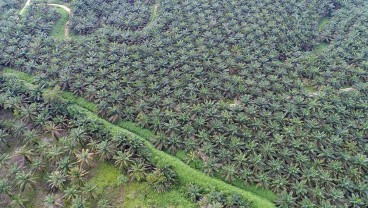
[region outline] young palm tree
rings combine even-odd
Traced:
[[[11,158],[9,154],[0,154],[0,168],[5,169],[5,168],[8,169],[9,167],[8,162],[10,159]]]
[[[107,140],[105,140],[101,142],[97,145],[97,150],[96,154],[100,157],[100,160],[110,160],[112,158],[113,152],[113,148],[109,141]]]
[[[84,208],[88,207],[87,204],[86,199],[85,199],[81,196],[76,196],[78,197],[74,198],[71,204],[71,208]]]
[[[24,198],[24,196],[20,194],[15,195],[13,196],[11,201],[10,204],[11,207],[15,207],[26,208],[26,206],[25,205],[28,200]]]
[[[55,192],[59,190],[62,190],[66,181],[66,177],[62,172],[58,171],[54,171],[50,174],[49,174],[47,182],[49,183],[49,188],[50,186],[51,190]]]
[[[5,194],[10,197],[14,196],[13,195],[12,191],[11,190],[12,188],[10,183],[8,179],[7,178],[3,178],[1,179],[0,180],[0,194]]]
[[[91,153],[89,149],[82,149],[82,151],[76,153],[76,156],[78,164],[82,167],[84,167],[84,165],[90,166],[92,164],[94,153]]]
[[[55,208],[62,207],[62,205],[59,201],[59,200],[56,195],[52,193],[53,194],[50,194],[46,195],[44,201],[43,200],[45,208]]]
[[[137,161],[139,162],[136,162],[129,168],[128,173],[129,176],[132,180],[141,181],[145,178],[146,174],[146,168],[145,164],[141,161]]]
[[[97,198],[96,191],[97,190],[95,190],[97,186],[94,184],[90,183],[86,183],[82,188],[81,193],[82,191],[82,195],[87,199],[91,199],[92,200]]]
[[[53,166],[54,166],[56,162],[60,157],[61,156],[62,156],[64,152],[64,148],[61,146],[56,145],[52,145],[47,152],[47,157],[52,167]]]
[[[34,144],[39,141],[37,140],[39,139],[37,130],[33,129],[29,130],[28,129],[24,131],[23,136],[23,141],[24,141],[26,145],[30,144]]]
[[[80,185],[84,183],[85,179],[86,174],[87,176],[87,171],[83,170],[82,168],[77,166],[78,167],[71,168],[69,172],[68,173],[70,180],[74,183],[80,184]]]
[[[124,169],[128,168],[133,162],[132,158],[133,154],[129,151],[131,150],[129,150],[122,152],[123,151],[118,151],[117,150],[116,155],[113,156],[113,158],[115,161],[115,166],[121,170]]]
[[[86,142],[88,139],[88,137],[84,128],[79,128],[81,127],[73,129],[72,129],[70,133],[70,135],[69,135],[72,140],[72,141],[76,141],[83,147],[85,147]]]
[[[32,103],[32,104],[21,107],[19,111],[19,114],[23,121],[28,122],[30,122],[34,120],[37,115],[37,105],[36,103]]]
[[[32,159],[34,155],[34,150],[27,147],[27,146],[24,146],[20,147],[17,151],[16,149],[15,154],[20,156],[24,157],[25,160],[31,164],[32,163]]]
[[[187,187],[186,191],[186,195],[190,198],[192,202],[196,202],[202,195],[201,193],[202,191],[198,186],[191,184]]]
[[[105,199],[100,199],[102,200],[99,200],[97,204],[97,208],[111,208],[114,206],[111,206],[109,202]]]
[[[31,172],[29,172],[21,171],[17,173],[15,178],[17,186],[18,184],[19,186],[21,191],[24,192],[25,188],[32,188],[32,186],[36,184],[36,179],[37,179],[34,175],[33,177],[33,173]]]
[[[66,156],[62,158],[57,162],[57,169],[63,172],[64,173],[65,173],[69,172],[71,168],[72,168],[75,163],[73,163],[70,157],[71,156]]]
[[[226,164],[228,165],[223,166],[222,171],[224,177],[226,181],[232,182],[235,178],[236,170],[234,165]]]
[[[8,134],[2,129],[0,129],[0,144],[5,144],[9,149],[10,147],[10,146],[7,140],[7,137],[10,135]]]
[[[64,197],[67,202],[70,202],[78,196],[79,196],[80,192],[77,187],[77,186],[74,185],[70,187],[65,189],[64,192],[63,199]]]
[[[44,128],[46,134],[47,133],[51,133],[52,138],[54,139],[58,139],[61,135],[61,133],[63,129],[59,127],[59,126],[54,123],[50,121],[48,122],[46,122],[43,128]]]

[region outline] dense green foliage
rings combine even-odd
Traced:
[[[74,9],[74,13],[72,17],[70,22],[72,31],[78,34],[90,34],[94,32],[97,28],[106,27],[111,27],[116,28],[122,30],[136,30],[140,29],[146,25],[150,19],[151,13],[150,4],[150,0],[115,1],[93,0],[78,0],[73,3],[72,6]]]
[[[90,154],[98,156],[101,160],[114,161],[117,168],[125,170],[129,177],[134,180],[141,181],[145,179],[154,190],[159,193],[167,192],[174,185],[179,181],[179,185],[184,186],[190,184],[194,184],[201,188],[203,194],[207,193],[219,197],[208,200],[204,200],[205,196],[198,202],[203,205],[213,203],[230,207],[249,206],[249,201],[256,207],[273,207],[270,202],[253,194],[231,186],[225,183],[207,176],[192,169],[179,160],[165,153],[155,149],[153,145],[131,132],[110,123],[105,120],[100,118],[88,110],[80,106],[81,100],[70,97],[64,98],[59,96],[65,93],[59,91],[57,88],[52,90],[44,89],[48,84],[41,81],[38,85],[31,84],[37,81],[23,73],[15,72],[6,68],[1,81],[5,82],[1,85],[4,92],[1,97],[5,109],[14,108],[20,108],[21,112],[29,112],[29,109],[23,109],[24,102],[31,102],[34,98],[47,100],[48,103],[53,103],[64,108],[56,108],[59,109],[66,109],[70,118],[75,119],[69,122],[81,125],[86,125],[90,127],[87,131],[91,132],[91,135],[85,135],[86,130],[82,128],[75,129],[70,131],[71,136],[65,140],[77,140],[78,145],[69,145],[69,142],[56,145],[66,149],[76,153],[79,144],[81,148],[89,147],[92,150]],[[54,135],[59,135],[60,127],[54,124],[53,121],[45,121],[46,128],[52,127],[58,131],[49,131]],[[99,183],[101,187],[113,183],[111,177],[106,182],[102,181]],[[39,115],[35,118],[26,117],[32,122],[38,122]],[[101,189],[98,185],[96,188],[96,195],[102,194]],[[31,97],[24,96],[20,99],[19,94],[28,95],[29,92]],[[147,165],[150,161],[157,165],[155,168],[151,165]],[[235,201],[227,201],[228,197],[236,199]],[[34,109],[33,116],[37,115],[37,109]],[[146,172],[153,169],[154,168],[153,172],[147,175]],[[15,89],[15,91],[7,92],[7,89]],[[85,152],[89,152],[89,149],[81,149]],[[56,115],[60,123],[60,115]],[[171,194],[177,195],[174,190]],[[8,97],[11,102],[6,102]],[[115,174],[115,170],[109,174]],[[97,181],[100,176],[97,173]],[[179,196],[178,201],[183,200]],[[166,200],[160,200],[162,204]],[[102,132],[96,131],[97,129],[101,130]],[[52,118],[47,116],[45,119]]]
[[[157,148],[173,154],[182,151],[203,161],[203,171],[210,176],[220,176],[227,182],[241,181],[246,185],[255,184],[260,187],[270,189],[279,194],[277,204],[282,207],[367,207],[368,147],[367,143],[368,127],[368,55],[367,51],[368,3],[364,0],[332,0],[232,1],[214,0],[184,1],[162,0],[154,4],[150,1],[91,1],[75,0],[71,5],[75,15],[71,17],[72,33],[87,34],[83,39],[60,41],[49,35],[57,16],[53,11],[40,6],[30,8],[26,19],[9,9],[20,8],[18,4],[4,4],[1,8],[10,12],[0,16],[0,65],[10,66],[35,75],[96,104],[98,114],[113,123],[129,121],[151,130],[154,134],[150,140]],[[158,6],[158,13],[152,18],[152,7]],[[42,8],[50,13],[39,15]],[[118,17],[124,14],[128,19]]]

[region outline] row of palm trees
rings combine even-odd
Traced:
[[[73,8],[73,14],[70,20],[70,26],[72,31],[77,34],[87,35],[95,32],[97,28],[112,26],[121,30],[131,30],[133,31],[141,29],[150,21],[151,13],[151,1],[142,0],[134,1],[112,1],[96,0],[92,1],[82,0],[78,0],[73,2],[72,6]]]
[[[202,170],[209,174],[220,174],[224,180],[231,182],[241,179],[245,184],[256,184],[283,194],[280,203],[286,206],[299,206],[303,203],[320,206],[328,204],[346,206],[361,206],[359,200],[366,198],[364,182],[367,171],[365,136],[367,132],[367,102],[366,73],[364,61],[366,46],[364,32],[365,25],[362,1],[345,2],[340,6],[334,1],[327,0],[317,2],[289,0],[275,3],[271,1],[218,1],[214,2],[202,1],[160,1],[160,11],[155,28],[135,33],[125,33],[120,30],[101,29],[104,33],[97,33],[80,41],[58,42],[48,36],[26,37],[30,29],[38,30],[36,25],[31,27],[24,23],[13,25],[10,18],[3,18],[4,31],[0,59],[2,64],[15,67],[38,75],[42,81],[47,79],[62,88],[96,103],[100,115],[113,122],[130,120],[154,131],[157,136],[151,140],[159,148],[174,154],[182,149],[191,157],[202,161]],[[326,33],[330,44],[321,55],[312,50]],[[319,31],[318,24],[325,15],[332,16],[331,22],[324,29],[332,32]],[[347,27],[342,14],[349,15],[354,22],[354,27]],[[338,90],[347,86],[356,88],[355,92],[343,93]],[[32,120],[38,125],[44,124],[45,116],[38,116]],[[361,4],[352,12],[346,12],[357,3]],[[334,31],[339,31],[342,35],[336,37]],[[15,97],[6,102],[18,102]],[[320,95],[311,97],[311,91]],[[323,192],[319,184],[324,184]],[[331,25],[340,25],[338,29]]]
[[[4,198],[2,206],[12,205],[22,207],[27,206],[29,198],[21,196],[37,188],[44,190],[48,193],[43,201],[46,207],[62,207],[68,204],[72,207],[87,207],[92,203],[98,201],[98,207],[109,207],[114,206],[107,201],[100,199],[95,190],[97,185],[88,182],[91,176],[90,171],[97,166],[100,161],[110,162],[114,164],[117,169],[122,171],[121,183],[126,183],[128,179],[132,181],[146,181],[158,193],[166,192],[177,184],[176,173],[166,164],[153,165],[150,161],[148,152],[142,142],[131,139],[122,134],[113,136],[100,124],[83,116],[70,114],[64,110],[67,104],[56,100],[45,99],[46,93],[39,97],[35,93],[44,87],[43,83],[30,91],[21,81],[12,78],[0,78],[0,106],[1,112],[13,112],[16,117],[0,121],[0,139],[5,145],[0,147],[0,164],[1,170],[0,175],[4,176],[0,181],[0,197]],[[201,196],[192,201],[200,204],[218,204],[228,207],[237,207],[249,204],[238,196],[229,196],[217,190],[201,190]],[[41,124],[35,122],[40,114],[47,114],[46,121]],[[17,102],[10,104],[5,101],[15,97]],[[222,196],[208,199],[212,195]],[[27,111],[31,105],[33,111]],[[16,147],[14,152],[8,151]]]

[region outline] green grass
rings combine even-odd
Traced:
[[[322,31],[329,22],[330,21],[329,17],[324,17],[321,21],[319,25],[319,31]]]
[[[73,93],[69,92],[62,91],[61,93],[61,97],[65,100],[67,100],[82,107],[87,109],[92,112],[98,114],[97,105],[91,102],[89,102],[83,98],[76,96]]]
[[[320,42],[315,48],[314,52],[319,53],[320,53],[326,49],[329,45],[328,43],[324,42]]]
[[[87,182],[96,185],[96,192],[99,196],[99,199],[106,199],[114,205],[114,207],[150,207],[154,206],[163,207],[181,207],[186,208],[195,207],[195,205],[186,199],[182,193],[177,189],[173,189],[166,193],[161,193],[161,194],[154,192],[147,182],[136,182],[119,185],[117,178],[121,175],[121,172],[115,168],[112,164],[104,162],[99,164],[96,170],[94,170],[94,176]]]
[[[3,69],[3,74],[14,75],[18,78],[32,84],[34,83],[34,77],[29,75],[29,74],[19,71],[18,71],[7,67]]]
[[[155,4],[151,6],[151,14],[150,21],[152,21],[156,19],[158,15],[158,7],[156,11],[155,9],[156,4],[159,5],[159,0],[156,0],[156,3]]]
[[[100,163],[95,171],[96,171],[93,178],[87,182],[96,185],[96,193],[99,195],[103,194],[105,188],[110,187],[114,187],[118,186],[118,178],[122,173],[118,170],[111,164],[107,163]]]
[[[236,179],[232,184],[237,187],[239,187],[245,190],[252,192],[269,200],[270,201],[274,201],[277,199],[277,195],[271,191],[269,190],[260,188],[255,185],[245,185],[242,180],[238,179]]]
[[[129,139],[142,141],[150,152],[152,157],[152,161],[156,164],[168,164],[172,166],[176,173],[177,173],[180,185],[184,186],[191,183],[199,186],[205,189],[211,188],[215,188],[225,193],[230,194],[238,194],[252,203],[254,208],[263,208],[274,207],[274,205],[269,199],[274,199],[274,194],[271,192],[264,193],[266,194],[264,195],[272,193],[272,195],[266,197],[258,195],[253,192],[228,184],[221,180],[214,178],[208,176],[202,172],[191,167],[179,159],[162,151],[156,149],[148,140],[143,137],[139,136],[139,135],[119,126],[113,124],[101,118],[97,115],[91,111],[77,104],[69,105],[67,109],[72,115],[79,114],[84,115],[91,120],[98,122],[105,126],[106,130],[108,130],[114,135],[118,135],[122,134],[128,137]],[[22,78],[17,76],[18,73],[6,73],[2,75]],[[26,86],[32,88],[32,85],[29,83],[25,83]]]
[[[197,206],[184,197],[184,194],[177,189],[173,189],[165,193],[160,194],[153,191],[148,183],[144,182],[138,183],[134,182],[125,186],[125,190],[124,207],[128,208],[133,207],[161,207],[189,208],[195,207]]]
[[[128,121],[121,121],[123,122],[119,122],[117,125],[132,132],[149,141],[151,141],[151,140],[154,136],[153,132],[150,131],[150,130],[139,127],[138,125],[132,122]]]
[[[65,26],[68,21],[69,17],[69,16],[68,12],[61,8],[58,7],[54,9],[60,14],[60,18],[59,19],[56,23],[51,33],[51,37],[52,36],[59,40],[62,40],[66,38],[65,33]]]

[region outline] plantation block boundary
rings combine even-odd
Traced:
[[[215,178],[210,177],[186,164],[179,159],[169,154],[155,148],[154,145],[142,137],[119,126],[115,125],[100,117],[94,113],[94,106],[90,106],[86,108],[78,104],[84,100],[77,97],[74,97],[67,93],[62,92],[60,97],[64,103],[68,103],[67,109],[65,109],[73,115],[78,114],[86,116],[87,118],[103,125],[113,136],[122,134],[133,140],[139,140],[144,144],[151,154],[151,159],[155,164],[160,163],[171,165],[178,177],[179,183],[183,185],[194,184],[204,189],[208,189],[215,188],[227,194],[237,194],[250,202],[254,208],[272,208],[276,206],[268,200],[253,193],[234,186]],[[27,74],[11,69],[4,69],[0,76],[18,79],[23,82],[27,88],[32,89],[36,87],[32,83],[34,78]],[[47,90],[43,90],[44,93]]]

